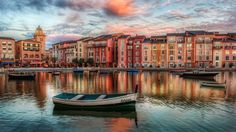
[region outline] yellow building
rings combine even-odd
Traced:
[[[39,26],[36,30],[34,34],[34,38],[24,40],[20,40],[16,42],[16,61],[18,65],[25,66],[40,66],[43,64],[43,60],[42,59],[45,53],[45,46],[46,36],[41,27]]]

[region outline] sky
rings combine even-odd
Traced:
[[[18,40],[30,38],[33,36],[34,31],[39,24],[43,29],[47,36],[47,49],[54,43],[66,40],[74,40],[82,37],[89,36],[93,37],[104,34],[119,33],[134,35],[145,35],[149,36],[154,35],[161,35],[172,32],[183,32],[187,30],[199,30],[216,31],[224,33],[231,32],[236,32],[236,0],[0,0],[0,36],[8,37],[12,37]]]

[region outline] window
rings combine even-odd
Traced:
[[[226,60],[229,60],[229,56],[226,56]]]
[[[165,52],[166,51],[162,50],[162,54],[165,54]]]
[[[219,56],[215,56],[217,57],[214,59],[219,60]]]
[[[172,51],[170,51],[170,55],[173,55],[175,53]]]
[[[191,60],[191,56],[188,56],[187,59],[190,60]]]
[[[170,60],[173,60],[173,56],[170,56]]]
[[[233,56],[233,60],[236,60],[236,56]]]
[[[181,60],[182,58],[182,56],[178,56],[178,60]]]
[[[209,56],[206,56],[206,60],[209,60]]]

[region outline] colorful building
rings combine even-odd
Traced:
[[[128,66],[128,43],[130,36],[131,35],[123,35],[119,37],[118,40],[118,49],[117,53],[118,59],[118,67],[125,68],[129,67]]]
[[[11,65],[13,65],[15,62],[15,40],[13,38],[1,37],[0,38],[0,66]]]
[[[128,46],[128,67],[141,67],[142,65],[142,43],[146,37],[144,36],[134,36],[136,37],[132,37],[129,39]]]
[[[34,38],[30,39],[22,40],[17,41],[16,44],[16,57],[15,55],[16,61],[17,63],[22,66],[42,66],[43,62],[43,60],[42,59],[45,53],[45,42],[46,38],[45,34],[40,26],[39,26],[36,30],[34,34]]]
[[[84,37],[86,38],[82,38],[78,40],[77,41],[77,58],[78,60],[83,59],[85,62],[88,58],[88,48],[87,50],[88,42],[93,39],[90,37]]]

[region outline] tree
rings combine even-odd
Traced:
[[[83,66],[84,60],[83,58],[80,58],[78,61],[79,66]]]
[[[79,62],[77,58],[74,58],[72,61],[73,63],[78,64]]]
[[[93,66],[94,64],[94,62],[93,58],[89,58],[88,57],[87,62],[90,66]]]

